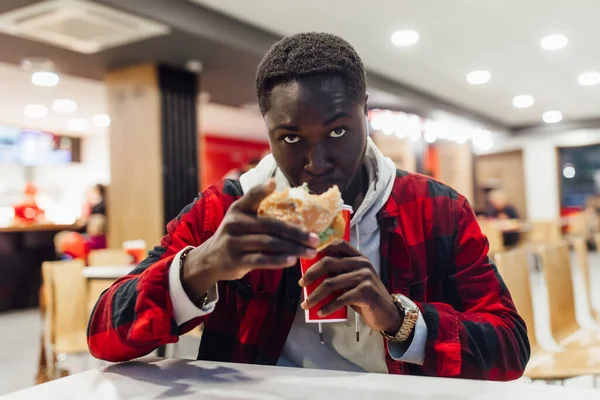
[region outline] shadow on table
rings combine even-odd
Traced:
[[[135,361],[111,365],[103,369],[103,373],[117,374],[136,381],[146,382],[169,388],[165,392],[158,394],[153,398],[171,398],[185,396],[195,392],[190,389],[197,384],[236,383],[257,382],[256,378],[251,377],[233,368],[220,366],[213,368],[205,368],[196,364],[191,360],[181,360],[171,361],[168,368],[163,368],[159,365],[145,362]],[[123,389],[124,393],[120,393],[122,399],[140,394],[140,387],[133,383],[124,388],[116,382],[117,389]]]

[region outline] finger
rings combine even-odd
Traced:
[[[354,305],[360,301],[361,297],[360,291],[356,288],[351,290],[350,290],[343,293],[334,300],[327,304],[321,307],[321,309],[316,314],[321,317],[325,317],[329,315],[343,307],[350,306]]]
[[[302,309],[309,309],[314,307],[327,297],[333,293],[346,290],[351,289],[357,286],[362,282],[363,276],[358,270],[353,272],[347,273],[327,278],[321,283],[301,305]]]
[[[323,276],[330,275],[336,275],[357,270],[363,267],[363,266],[359,259],[355,258],[337,258],[326,256],[308,269],[300,280],[299,285],[303,287],[311,285],[313,283]]]
[[[348,257],[361,256],[362,254],[356,248],[352,246],[349,242],[342,239],[337,239],[331,243],[324,251],[328,255],[336,257]]]
[[[319,243],[319,237],[313,233],[308,232],[296,226],[285,222],[270,218],[261,218],[255,217],[253,218],[240,218],[238,221],[230,223],[228,227],[228,233],[234,236],[241,236],[249,234],[263,234],[291,241],[315,249]]]
[[[238,211],[248,213],[254,213],[256,212],[261,201],[269,195],[275,190],[276,185],[274,179],[270,179],[264,184],[255,186],[251,189],[238,200],[232,204],[231,208]]]
[[[238,252],[245,253],[260,253],[280,255],[293,255],[311,258],[316,257],[316,250],[312,248],[291,241],[268,235],[254,234],[241,236],[231,237],[232,245]]]
[[[255,269],[259,268],[264,269],[278,269],[291,267],[297,264],[298,258],[294,256],[282,255],[276,255],[257,253],[253,253],[242,256],[241,260],[241,264],[248,267]]]

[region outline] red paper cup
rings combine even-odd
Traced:
[[[347,307],[343,307],[331,314],[325,317],[320,317],[316,314],[320,308],[338,297],[343,292],[335,292],[320,301],[317,305],[310,309],[305,311],[305,321],[308,323],[322,323],[345,322],[348,317],[348,312]],[[352,207],[344,205],[342,211],[343,216],[346,222],[346,226],[343,239],[350,242],[350,218],[352,211]],[[326,255],[323,253],[318,253],[316,257],[312,259],[300,259],[302,277],[308,269],[315,264]],[[303,288],[304,298],[305,299],[321,284],[326,277],[324,275],[312,284]]]

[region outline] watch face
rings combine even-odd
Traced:
[[[417,307],[414,302],[405,296],[401,295],[396,295],[397,298],[404,308],[408,309],[409,310],[413,310],[417,309]]]

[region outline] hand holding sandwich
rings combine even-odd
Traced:
[[[398,309],[394,303],[385,286],[376,273],[367,257],[362,254],[346,241],[336,240],[324,250],[328,255],[309,269],[298,283],[303,287],[311,284],[322,276],[328,276],[301,305],[303,309],[310,309],[332,293],[344,291],[338,298],[320,308],[320,312],[324,317],[342,307],[349,306],[359,312],[367,325],[374,331],[397,332],[402,322]]]
[[[200,246],[190,252],[186,259],[182,272],[182,283],[187,294],[193,301],[202,297],[216,282],[239,279],[254,269],[278,269],[294,266],[300,256],[310,258],[316,255],[316,248],[320,242],[318,236],[291,224],[271,218],[260,218],[256,215],[260,202],[275,190],[275,181],[269,181],[264,185],[260,185],[252,189],[230,207],[218,229],[212,237]]]

